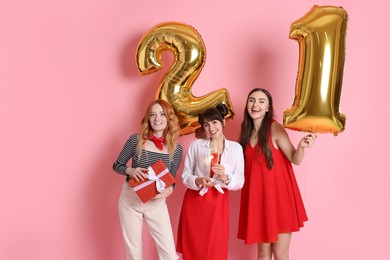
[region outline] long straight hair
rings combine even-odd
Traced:
[[[144,116],[141,121],[141,125],[139,135],[139,139],[137,147],[138,156],[140,157],[145,142],[148,138],[153,132],[152,128],[149,121],[150,117],[150,113],[153,105],[158,104],[161,106],[167,119],[167,125],[164,130],[163,135],[165,139],[165,143],[167,144],[170,157],[172,159],[175,148],[176,149],[178,142],[180,128],[177,117],[172,107],[168,102],[164,100],[159,99],[151,102],[151,103],[146,110]]]
[[[248,95],[244,112],[244,117],[243,121],[241,125],[241,131],[239,143],[240,143],[244,150],[248,144],[250,139],[251,134],[254,129],[254,125],[253,120],[250,115],[247,108],[248,103],[250,95],[255,92],[259,91],[264,93],[267,97],[269,102],[269,108],[262,120],[260,128],[258,135],[259,145],[257,152],[258,155],[260,148],[264,155],[267,165],[268,169],[272,169],[274,165],[273,161],[272,152],[269,143],[269,137],[271,125],[273,118],[273,103],[271,94],[267,90],[260,88],[252,89]]]

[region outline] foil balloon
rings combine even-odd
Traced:
[[[230,98],[227,90],[223,88],[212,92],[200,97],[195,97],[192,93],[192,85],[199,75],[204,65],[206,58],[206,53],[205,46],[201,37],[197,31],[192,27],[188,25],[176,22],[167,22],[156,25],[143,35],[138,45],[136,56],[137,68],[142,75],[147,75],[163,68],[161,55],[165,51],[171,51],[174,55],[174,61],[172,65],[168,70],[159,86],[155,96],[158,99],[162,99],[168,101],[172,106],[178,116],[181,129],[180,134],[183,135],[193,133],[199,130],[198,115],[210,107],[215,107],[218,103],[223,103],[227,106],[229,111],[226,118],[233,118],[234,112]]]
[[[292,107],[284,111],[283,125],[287,128],[300,131],[320,133],[332,133],[336,135],[344,130],[345,126],[346,117],[339,112],[339,106],[341,94],[345,53],[345,45],[348,15],[342,7],[322,6],[314,6],[305,16],[291,24],[290,38],[298,41],[299,45],[299,61],[295,92],[295,98]]]

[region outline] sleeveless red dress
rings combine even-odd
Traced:
[[[228,260],[229,219],[230,209],[229,202],[229,191],[224,188],[224,195],[212,187],[201,197],[198,191],[187,189],[184,196],[178,228],[177,239],[177,244],[176,248],[178,252],[182,253],[182,259],[187,260]],[[213,173],[211,170],[210,176],[212,177]]]
[[[303,203],[295,177],[291,163],[280,150],[276,149],[272,143],[271,133],[269,139],[273,158],[274,166],[270,171],[267,167],[265,158],[261,150],[257,153],[259,142],[253,148],[249,142],[244,152],[245,162],[245,182],[241,192],[241,198],[238,233],[238,238],[244,240],[245,244],[262,243],[272,243],[278,241],[278,233],[287,233],[297,231],[303,226],[303,222],[308,220]]]

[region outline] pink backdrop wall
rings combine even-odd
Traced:
[[[228,121],[227,137],[237,140],[246,94],[255,86],[267,87],[275,98],[277,119],[281,121],[283,112],[293,102],[299,50],[297,42],[288,38],[290,24],[310,10],[314,4],[342,6],[349,14],[345,67],[340,111],[347,116],[346,130],[337,137],[329,134],[320,135],[315,146],[308,151],[302,164],[295,169],[310,220],[301,231],[293,234],[290,259],[318,260],[339,259],[383,259],[387,256],[390,212],[389,196],[390,172],[387,166],[389,139],[387,135],[389,105],[388,72],[390,57],[388,47],[389,4],[385,1],[309,1],[177,1],[84,0],[24,1],[0,0],[0,116],[1,120],[0,151],[0,260],[77,259],[110,260],[126,258],[117,215],[117,200],[124,179],[111,170],[111,166],[129,135],[138,130],[139,120],[148,102],[152,99],[164,72],[143,77],[138,74],[134,58],[138,39],[152,26],[163,21],[177,21],[193,25],[201,34],[207,49],[206,65],[193,87],[193,93],[199,96],[224,86],[229,90],[237,114],[234,120]],[[231,197],[231,216],[230,259],[255,259],[256,246],[245,246],[236,238],[239,192],[232,192]],[[184,189],[180,182],[168,201],[175,233]],[[155,249],[149,234],[145,231],[146,259],[156,259]],[[194,135],[185,135],[180,140],[186,150]],[[288,130],[295,144],[303,134]]]

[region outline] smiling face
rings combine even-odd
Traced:
[[[216,139],[221,136],[223,136],[223,124],[221,121],[217,120],[209,120],[205,119],[203,126],[204,131],[207,137],[211,139]]]
[[[153,131],[155,136],[159,137],[162,136],[164,131],[167,126],[167,118],[163,109],[162,106],[157,103],[151,107],[149,118],[149,124]]]
[[[269,109],[269,100],[266,94],[261,91],[256,91],[249,95],[247,106],[247,110],[250,116],[253,120],[262,120]]]

